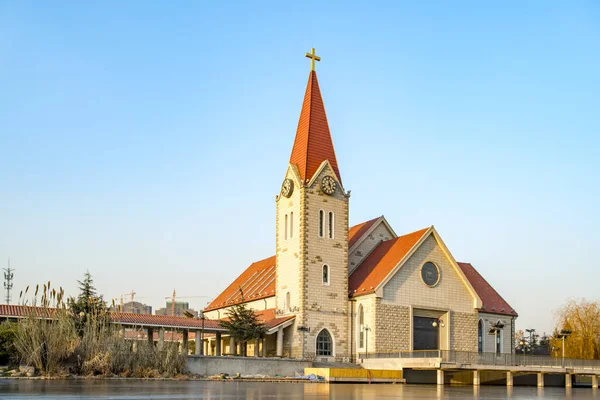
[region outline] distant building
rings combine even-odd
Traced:
[[[183,302],[175,301],[173,310],[173,301],[167,301],[165,308],[161,308],[156,310],[155,315],[167,315],[171,316],[171,315],[183,317],[186,316],[186,312],[191,314],[195,317],[199,316],[198,315],[198,311],[191,309],[188,302]]]
[[[111,307],[111,311],[120,311],[125,313],[144,314],[148,314],[152,315],[152,306],[148,305],[139,302],[133,301],[134,302],[130,302],[124,303],[121,310],[121,306],[117,304]]]

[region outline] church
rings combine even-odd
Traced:
[[[434,350],[452,350],[473,352],[514,353],[515,311],[470,263],[457,262],[433,225],[407,233],[396,232],[384,215],[349,227],[350,192],[344,187],[342,169],[338,165],[314,63],[321,60],[313,50],[305,55],[310,58],[311,67],[289,163],[283,171],[282,184],[275,201],[276,216],[275,225],[276,247],[274,255],[252,263],[205,308],[204,315],[210,319],[223,319],[231,305],[244,302],[257,313],[268,329],[266,336],[247,346],[247,354],[264,357],[308,358],[320,361],[355,362],[366,354]],[[238,343],[224,334],[219,343],[209,342],[207,354],[241,354]]]

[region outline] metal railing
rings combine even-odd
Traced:
[[[556,357],[535,355],[519,354],[483,353],[463,351],[445,350],[417,350],[415,351],[400,351],[392,352],[362,353],[357,354],[359,359],[387,359],[391,358],[402,359],[437,359],[443,363],[497,366],[503,366],[507,367],[516,366],[541,367],[571,368],[586,369],[600,369],[600,360],[592,360]]]

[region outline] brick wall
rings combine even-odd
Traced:
[[[377,334],[375,337],[375,352],[382,352],[406,350],[410,350],[410,332],[412,324],[410,320],[410,307],[382,303],[381,299],[377,299],[376,306],[375,324]]]
[[[478,315],[474,313],[451,312],[450,337],[450,349],[458,351],[467,351],[476,352],[478,349],[477,334],[478,336]]]

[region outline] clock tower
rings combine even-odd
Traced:
[[[314,66],[314,61],[320,61],[313,48],[307,55],[311,60],[311,68],[290,160],[279,194],[276,198],[276,308],[278,316],[295,315],[294,325],[285,330],[283,343],[284,353],[296,357],[309,357],[316,356],[318,360],[342,359],[349,356],[348,247],[348,207],[349,195],[343,187]]]

